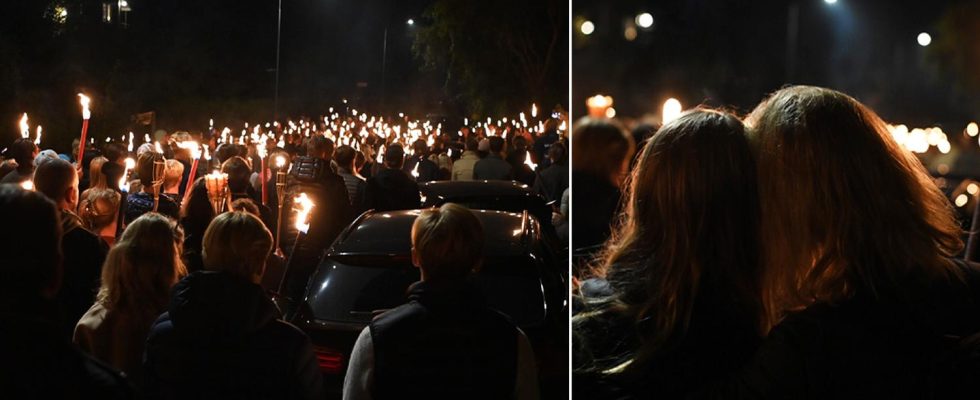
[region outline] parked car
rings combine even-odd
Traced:
[[[350,354],[359,333],[377,314],[405,303],[407,286],[419,279],[419,270],[411,264],[411,227],[420,210],[388,212],[366,212],[347,228],[328,251],[308,283],[306,294],[292,322],[308,333],[314,344],[317,358],[328,390],[335,395],[340,393]],[[552,387],[561,391],[557,397],[567,398],[567,306],[568,286],[560,271],[566,268],[541,237],[539,222],[527,212],[517,213],[486,210],[474,210],[483,225],[486,236],[485,257],[482,269],[474,278],[486,295],[491,306],[509,316],[529,336],[537,358],[542,382],[553,379],[541,388]]]
[[[420,185],[420,190],[422,197],[422,208],[437,207],[450,202],[460,204],[473,209],[508,211],[518,213],[527,211],[535,217],[542,226],[542,230],[551,238],[558,238],[552,223],[553,206],[541,196],[532,192],[527,185],[514,181],[484,181],[434,181]]]

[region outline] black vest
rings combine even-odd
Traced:
[[[373,391],[377,399],[399,398],[505,399],[514,397],[517,365],[517,328],[505,315],[487,307],[479,290],[470,284],[436,285],[426,282],[417,282],[408,289],[410,302],[378,316],[370,325],[375,355],[375,381]]]

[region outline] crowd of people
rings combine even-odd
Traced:
[[[271,295],[298,299],[321,256],[342,230],[362,212],[421,208],[420,184],[438,180],[516,180],[551,202],[568,196],[567,144],[557,118],[544,119],[537,130],[514,124],[460,128],[459,132],[429,134],[429,140],[364,133],[365,118],[346,118],[345,134],[331,133],[331,124],[309,124],[304,132],[279,126],[280,136],[228,138],[226,134],[169,134],[153,145],[148,140],[134,151],[122,141],[86,146],[83,160],[40,148],[27,138],[18,140],[5,152],[0,168],[0,219],[4,251],[13,255],[3,266],[3,330],[19,341],[6,343],[32,351],[45,346],[38,356],[24,354],[14,361],[31,367],[1,378],[33,395],[172,398],[193,397],[276,398],[323,398],[321,376],[309,337],[286,321]],[[426,309],[430,300],[458,294],[470,271],[480,266],[474,255],[482,251],[479,223],[464,207],[447,207],[421,214],[426,227],[413,229],[413,242],[427,228],[440,240],[415,244],[423,279],[410,303]],[[466,334],[480,334],[487,327],[510,332],[502,346],[523,361],[520,381],[481,382],[521,398],[536,398],[538,384],[528,369],[527,339],[507,319],[477,318]],[[363,359],[347,376],[358,385],[349,398],[369,398],[371,392],[389,387],[364,383],[407,380],[381,364],[365,367]],[[301,192],[315,202],[305,231],[294,220],[294,201]],[[216,205],[205,175],[217,170],[226,175],[227,200]],[[72,381],[68,385],[38,386],[40,376],[21,377],[26,371]],[[375,336],[373,342],[357,348],[377,355],[392,340]],[[209,143],[214,152],[202,158],[189,143]],[[448,248],[447,231],[472,234]],[[468,307],[479,312],[482,302],[476,301]],[[493,376],[502,379],[509,375],[504,369]],[[453,324],[449,315],[440,324]],[[419,322],[401,322],[419,328]]]
[[[973,398],[980,390],[980,272],[977,265],[960,258],[962,231],[950,203],[918,159],[894,140],[879,115],[856,100],[832,89],[793,85],[773,93],[743,119],[726,111],[696,107],[655,130],[643,126],[632,135],[614,120],[593,119],[576,124],[573,133],[573,245],[576,249],[573,313],[573,396],[585,398],[936,398]]]

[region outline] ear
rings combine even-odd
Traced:
[[[411,250],[411,252],[412,264],[417,268],[421,268],[421,261],[420,256],[415,247],[413,246]]]

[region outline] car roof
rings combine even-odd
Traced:
[[[422,210],[404,210],[402,211],[367,212],[351,225],[342,237],[331,249],[328,255],[355,254],[364,255],[379,254],[409,254],[411,247],[411,227]],[[481,222],[486,236],[484,254],[504,256],[527,254],[530,246],[529,239],[535,237],[536,223],[532,217],[519,213],[491,210],[472,210]]]
[[[488,180],[480,181],[435,181],[426,183],[420,186],[420,191],[428,197],[463,197],[486,196],[532,196],[534,195],[526,184],[514,181]]]

